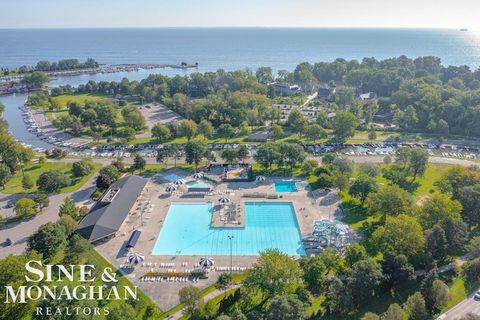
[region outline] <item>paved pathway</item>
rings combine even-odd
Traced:
[[[204,296],[203,299],[206,302],[220,295],[224,295],[226,291],[217,289],[216,290]],[[183,315],[184,310],[183,309],[179,311],[178,311],[174,314],[167,319],[180,319]],[[228,290],[236,289],[240,287],[241,286],[237,284],[230,287]]]
[[[19,255],[25,251],[27,243],[26,242],[27,238],[37,230],[39,226],[48,222],[55,222],[58,218],[58,211],[65,197],[70,196],[78,204],[85,203],[90,201],[90,196],[95,188],[94,182],[97,174],[95,174],[77,191],[70,193],[57,194],[49,197],[50,203],[48,207],[43,209],[43,211],[31,219],[10,223],[1,227],[0,230],[0,260],[10,254]],[[7,203],[23,196],[21,194],[9,195],[0,193],[0,203],[6,204]],[[13,242],[13,244],[9,246],[2,246],[7,238],[10,238]]]

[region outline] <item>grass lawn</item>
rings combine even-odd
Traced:
[[[58,170],[65,173],[71,178],[74,183],[71,185],[60,189],[59,193],[67,193],[75,191],[82,187],[101,166],[98,164],[93,164],[94,166],[92,173],[87,176],[80,178],[73,178],[72,173],[72,163],[51,162],[47,162],[43,164],[35,163],[30,163],[25,166],[24,173],[29,176],[33,180],[34,184],[40,175],[44,172],[52,170]],[[37,190],[36,184],[32,189],[28,190],[23,189],[22,184],[23,175],[19,169],[7,183],[4,190],[0,190],[3,193],[11,194],[15,193],[34,192]]]
[[[111,101],[113,100],[106,97],[98,95],[82,94],[78,94],[76,95],[62,95],[54,97],[53,96],[53,100],[57,102],[61,108],[66,108],[67,104],[71,101],[76,102],[83,104],[87,101],[98,102],[104,102]]]

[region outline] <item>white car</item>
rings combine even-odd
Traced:
[[[475,293],[474,298],[476,300],[480,300],[480,290],[479,290]]]

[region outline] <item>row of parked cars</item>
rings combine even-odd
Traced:
[[[451,145],[442,145],[415,143],[357,143],[359,144],[347,143],[332,142],[320,144],[304,144],[305,151],[315,156],[320,156],[326,153],[333,152],[349,155],[390,155],[394,154],[397,148],[402,147],[423,148],[428,150],[429,154],[445,157],[465,158],[474,159],[479,157],[480,152],[479,148],[466,147]],[[167,145],[140,144],[136,145],[105,145],[71,153],[77,155],[107,157],[129,157],[136,153],[146,157],[155,157],[158,150],[175,148],[182,152],[184,148],[183,144],[173,145]],[[219,152],[226,149],[232,149],[236,148],[240,145],[236,143],[219,143],[215,144],[208,144],[209,150]],[[245,144],[249,151],[250,155],[254,155],[259,146],[258,144]]]

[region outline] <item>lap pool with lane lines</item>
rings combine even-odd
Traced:
[[[230,241],[227,236],[232,236],[233,255],[258,255],[260,251],[271,248],[276,248],[289,255],[306,255],[301,239],[300,231],[292,203],[288,202],[248,202],[244,203],[246,219],[245,228],[214,228],[210,227],[213,208],[213,202],[172,202],[152,252],[153,255],[230,255]]]

